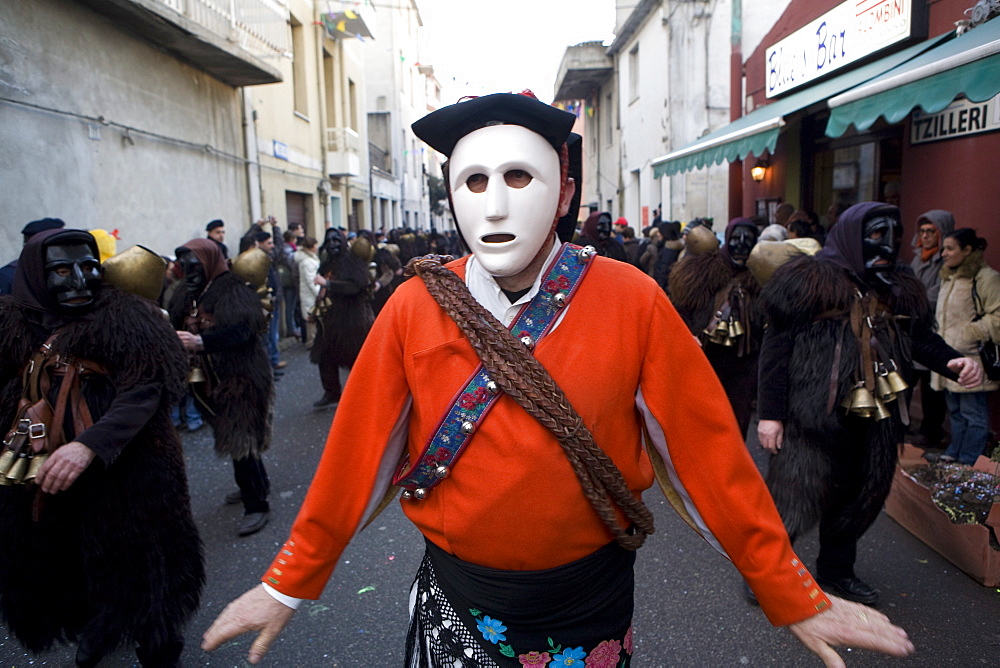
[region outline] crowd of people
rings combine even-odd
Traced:
[[[814,215],[785,204],[777,208],[775,223],[745,218],[731,220],[720,244],[693,224],[686,227],[676,248],[669,251],[671,267],[662,285],[719,376],[744,435],[756,404],[759,442],[772,454],[766,480],[792,540],[818,525],[821,538],[816,581],[839,596],[871,605],[878,603],[878,590],[856,575],[856,543],[875,519],[890,489],[899,449],[904,440],[925,447],[927,460],[970,465],[994,447],[987,398],[1000,384],[981,372],[979,347],[1000,338],[1000,276],[984,262],[985,241],[971,228],[956,229],[951,212],[932,209],[916,219],[911,265],[900,259],[904,227],[896,205],[870,201],[846,207],[831,207],[824,225]],[[911,419],[911,399],[919,383],[920,420]],[[650,246],[663,236],[663,224],[649,230]]]
[[[76,665],[93,666],[123,643],[133,645],[142,666],[175,666],[183,648],[183,626],[196,609],[205,576],[201,542],[191,514],[179,432],[212,428],[216,453],[232,461],[236,488],[224,501],[245,508],[235,533],[247,537],[268,525],[270,484],[262,456],[271,444],[274,384],[286,365],[279,357],[279,330],[311,347],[325,383],[328,369],[352,365],[373,317],[402,279],[402,261],[429,248],[454,253],[452,237],[398,230],[382,239],[365,232],[348,239],[341,230],[329,229],[322,248],[295,223],[283,234],[272,219],[255,222],[239,241],[240,254],[230,256],[224,220],[209,221],[203,238],[195,238],[161,256],[139,245],[117,253],[117,231],[69,229],[61,219],[47,218],[29,222],[22,230],[24,245],[18,258],[0,269],[0,402],[5,435],[0,474],[0,523],[6,534],[0,545],[6,564],[0,571],[0,615],[25,648],[38,653],[63,640],[77,641]],[[23,578],[17,563],[42,569],[43,578]],[[335,397],[326,394],[318,406],[336,405],[340,379]],[[117,555],[114,570],[103,559],[108,553]]]
[[[913,267],[899,261],[903,225],[896,205],[869,201],[846,208],[825,226],[804,212],[782,210],[779,223],[736,217],[716,236],[710,219],[663,223],[659,210],[640,238],[625,219],[594,210],[578,228],[579,138],[570,132],[575,117],[524,94],[496,94],[438,109],[413,125],[416,135],[448,158],[446,183],[459,234],[398,229],[382,233],[327,228],[319,240],[294,223],[283,232],[272,217],[253,223],[230,255],[224,220],[210,221],[204,233],[161,257],[139,246],[116,254],[105,234],[69,229],[58,219],[35,220],[23,229],[25,244],[0,303],[0,415],[8,429],[0,469],[0,613],[17,640],[36,653],[64,640],[77,642],[76,664],[90,667],[123,644],[132,645],[143,666],[177,666],[186,622],[198,607],[204,572],[201,543],[192,517],[178,430],[212,427],[216,453],[232,461],[236,488],[224,502],[244,505],[237,535],[253,535],[269,523],[269,481],[263,458],[271,443],[275,384],[285,371],[280,335],[299,340],[318,369],[316,410],[337,407],[318,471],[291,533],[258,585],[225,609],[204,637],[208,651],[242,632],[258,631],[248,659],[257,664],[303,599],[317,598],[351,536],[395,496],[427,542],[411,595],[406,666],[632,665],[633,561],[654,525],[641,493],[656,482],[687,522],[741,572],[749,599],[829,663],[838,643],[904,656],[914,650],[905,633],[872,609],[879,592],[855,574],[856,545],[880,510],[909,423],[910,384],[921,380],[925,439],[947,448],[938,459],[968,463],[983,450],[989,427],[986,394],[999,385],[983,378],[976,342],[1000,339],[1000,276],[983,261],[984,241],[940,210],[919,217]],[[756,406],[760,444],[773,454],[765,483],[743,444]],[[818,525],[821,545],[814,577],[793,550],[795,539]],[[584,355],[579,344],[595,331],[618,344],[618,355]],[[341,371],[362,366],[367,380],[341,386]],[[18,572],[26,563],[48,575],[39,582]]]
[[[986,264],[983,253],[987,243],[970,228],[957,228],[952,213],[932,209],[917,218],[912,239],[913,262],[905,264],[900,257],[904,226],[895,203],[832,204],[823,218],[785,202],[776,208],[772,221],[757,217],[732,219],[721,236],[711,232],[712,219],[698,218],[687,223],[663,222],[658,207],[639,241],[623,217],[615,221],[609,212],[592,212],[574,236],[574,242],[593,246],[598,254],[634,265],[651,277],[665,291],[692,334],[697,337],[730,402],[740,430],[746,436],[756,411],[759,441],[773,456],[767,468],[767,482],[792,541],[818,524],[821,544],[816,578],[828,592],[872,606],[879,601],[878,591],[855,574],[856,543],[874,520],[889,491],[899,449],[904,440],[924,447],[927,461],[971,465],[995,446],[987,397],[1000,383],[981,373],[979,347],[1000,338],[1000,275]],[[919,419],[910,404],[919,385]]]
[[[470,254],[454,262],[432,255],[409,263],[410,277],[383,306],[356,358],[369,382],[348,384],[341,396],[320,466],[289,537],[257,586],[229,605],[203,637],[209,651],[242,632],[258,632],[247,657],[257,664],[303,600],[317,598],[351,536],[400,491],[402,510],[426,538],[426,553],[412,588],[405,666],[631,665],[634,552],[655,528],[640,495],[655,479],[685,518],[739,569],[765,613],[829,662],[835,645],[845,642],[903,656],[913,650],[904,633],[871,609],[824,591],[794,553],[778,511],[747,450],[723,387],[660,283],[629,264],[648,255],[624,222],[594,211],[577,230],[573,117],[523,94],[499,94],[475,98],[437,110],[412,126],[418,137],[448,157],[446,182],[453,213]],[[720,246],[703,221],[671,237],[675,266]],[[746,263],[757,235],[754,225],[736,225],[727,237],[725,262]],[[595,331],[617,344],[618,355],[584,355],[579,344]],[[346,295],[355,294],[346,271],[333,277]],[[336,233],[325,242],[337,256],[344,242]],[[956,364],[974,378],[977,364],[963,358]],[[732,311],[749,312],[750,303],[740,302],[724,312],[727,324]],[[862,230],[852,228],[852,241],[860,253]],[[684,394],[686,410],[676,410],[676,398]]]
[[[772,222],[758,216],[731,220],[718,245],[706,234],[688,235],[698,227],[712,228],[712,219],[698,218],[684,225],[677,221],[663,222],[659,207],[654,208],[654,219],[639,239],[623,217],[612,223],[611,213],[593,212],[575,236],[576,242],[592,244],[600,254],[631,263],[650,276],[666,291],[695,336],[711,339],[705,328],[718,326],[715,316],[722,306],[733,308],[745,338],[704,348],[708,358],[723,354],[725,360],[712,363],[728,393],[741,426],[745,432],[757,392],[757,358],[767,318],[758,300],[763,282],[745,270],[748,253],[757,243],[793,241],[795,254],[815,255],[826,245],[827,237],[850,207],[837,201],[822,217],[784,202],[776,208]],[[984,260],[985,241],[971,228],[958,228],[951,212],[938,209],[923,213],[915,220],[911,243],[913,258],[908,266],[900,258],[902,222],[898,228],[892,264],[899,273],[916,277],[923,286],[934,330],[953,348],[977,360],[981,344],[1000,340],[999,276]],[[937,374],[914,358],[908,400],[917,397],[920,418],[907,423],[906,440],[927,449],[927,460],[973,464],[979,454],[989,454],[996,439],[992,430],[987,396],[1000,387],[1000,381],[988,377],[975,388],[963,388],[945,374]],[[734,243],[741,248],[732,256],[733,231],[742,237]],[[885,197],[898,203],[897,188]],[[688,258],[673,269],[682,256]],[[945,298],[938,300],[943,286]]]

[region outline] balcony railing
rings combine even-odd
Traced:
[[[282,78],[278,58],[289,54],[290,32],[288,28],[289,12],[283,0],[77,0],[103,15],[129,33],[145,39],[177,58],[213,76],[231,86],[246,86],[280,82]]]
[[[372,168],[377,169],[388,174],[392,174],[392,164],[390,152],[369,141],[369,161]]]
[[[354,129],[346,127],[327,128],[327,155],[328,175],[333,176],[360,176],[361,154],[361,137]]]
[[[261,57],[272,57],[290,52],[287,25],[288,11],[284,4],[275,0],[156,0],[217,35],[237,44],[252,54]]]
[[[361,141],[359,133],[349,127],[327,128],[327,151],[351,151],[356,153],[360,153]]]

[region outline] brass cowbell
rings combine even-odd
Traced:
[[[902,377],[896,370],[888,372],[886,379],[894,394],[898,394],[905,391],[909,386]]]
[[[37,473],[48,458],[48,454],[42,453],[41,454],[37,454],[30,458],[28,470],[24,478],[24,482],[31,482],[37,477]]]
[[[16,484],[21,482],[26,474],[28,469],[29,458],[26,453],[21,453],[17,458],[6,475],[6,478],[11,482]]]
[[[856,414],[862,417],[871,417],[877,408],[877,401],[873,394],[865,387],[863,383],[859,383],[853,390],[850,396],[850,401],[847,408],[849,412]]]
[[[891,417],[891,414],[881,399],[877,398],[875,400],[876,407],[871,416],[878,420],[882,420]]]

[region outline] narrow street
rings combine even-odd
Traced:
[[[213,456],[210,428],[183,434],[195,515],[204,541],[208,575],[200,610],[188,628],[185,666],[242,666],[251,639],[248,635],[211,654],[199,650],[200,634],[230,600],[255,584],[286,536],[320,455],[332,411],[312,409],[311,403],[320,395],[317,372],[298,343],[283,354],[289,365],[277,385],[274,447],[264,458],[272,480],[272,521],[262,532],[246,538],[235,537],[241,507],[224,505],[223,497],[234,488],[230,463]],[[759,609],[744,601],[739,575],[673,513],[657,490],[645,495],[657,518],[657,532],[638,553],[635,666],[817,666],[821,665],[789,633],[772,628]],[[320,602],[306,603],[262,664],[272,666],[399,667],[407,622],[407,592],[422,554],[422,539],[394,505],[357,538],[344,555]],[[1000,649],[1000,590],[980,586],[883,514],[859,545],[858,573],[881,590],[881,610],[909,631],[918,653],[906,661],[879,657],[867,652],[841,651],[850,666],[994,666]],[[32,658],[4,633],[0,642],[0,666],[73,666],[73,648],[59,648],[41,658]],[[797,547],[807,565],[816,557],[815,533]],[[120,651],[101,666],[130,666],[136,663],[132,652]],[[364,382],[361,368],[352,382]]]

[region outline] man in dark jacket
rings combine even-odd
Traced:
[[[281,309],[284,302],[284,296],[278,268],[275,240],[271,232],[261,230],[254,233],[254,246],[264,252],[269,259],[267,283],[271,297],[271,312],[267,320],[266,345],[269,359],[276,376],[280,375],[280,370],[287,366],[287,362],[280,360],[279,337],[279,325]]]
[[[674,263],[678,260],[681,253],[684,249],[684,244],[681,238],[681,226],[678,221],[661,223],[658,227],[662,241],[657,253],[652,275],[654,279],[664,290],[669,292],[669,274]]]
[[[273,377],[263,339],[267,328],[262,308],[256,293],[229,270],[216,243],[207,239],[195,239],[176,249],[176,257],[184,271],[186,290],[179,290],[170,311],[177,335],[191,355],[192,372],[189,378],[193,392],[205,408],[205,415],[214,430],[216,454],[233,458],[235,480],[240,490],[226,497],[227,503],[244,503],[244,517],[238,528],[238,535],[245,536],[257,532],[267,524],[269,516],[269,480],[260,455],[270,446],[273,390]]]
[[[22,230],[23,239],[25,244],[36,234],[40,232],[52,229],[60,229],[64,227],[65,223],[61,219],[55,218],[45,218],[28,223]],[[11,294],[12,287],[18,261],[19,260],[15,259],[0,269],[0,295]]]
[[[102,283],[95,238],[81,230],[51,230],[34,235],[21,252],[13,295],[0,298],[0,419],[7,434],[1,468],[0,502],[0,611],[9,629],[27,650],[40,653],[59,641],[78,640],[77,666],[93,666],[121,645],[132,645],[143,666],[177,666],[183,646],[183,627],[197,607],[204,578],[201,543],[192,518],[181,445],[169,417],[169,404],[183,393],[186,361],[183,349],[155,304]]]
[[[226,233],[225,222],[220,219],[216,219],[209,222],[206,226],[206,233],[207,237],[217,243],[222,253],[224,259],[228,259],[228,249],[224,242]]]
[[[815,579],[827,591],[871,606],[878,601],[878,592],[854,574],[857,541],[876,519],[890,488],[907,417],[904,390],[911,378],[914,360],[970,388],[983,378],[979,362],[962,356],[936,335],[924,288],[912,274],[900,270],[896,262],[902,230],[897,207],[869,201],[848,208],[828,236],[826,247],[815,256],[795,259],[780,267],[764,288],[761,297],[769,323],[760,355],[759,420],[758,432],[762,445],[774,455],[769,467],[768,486],[792,540],[819,524],[820,546]]]

